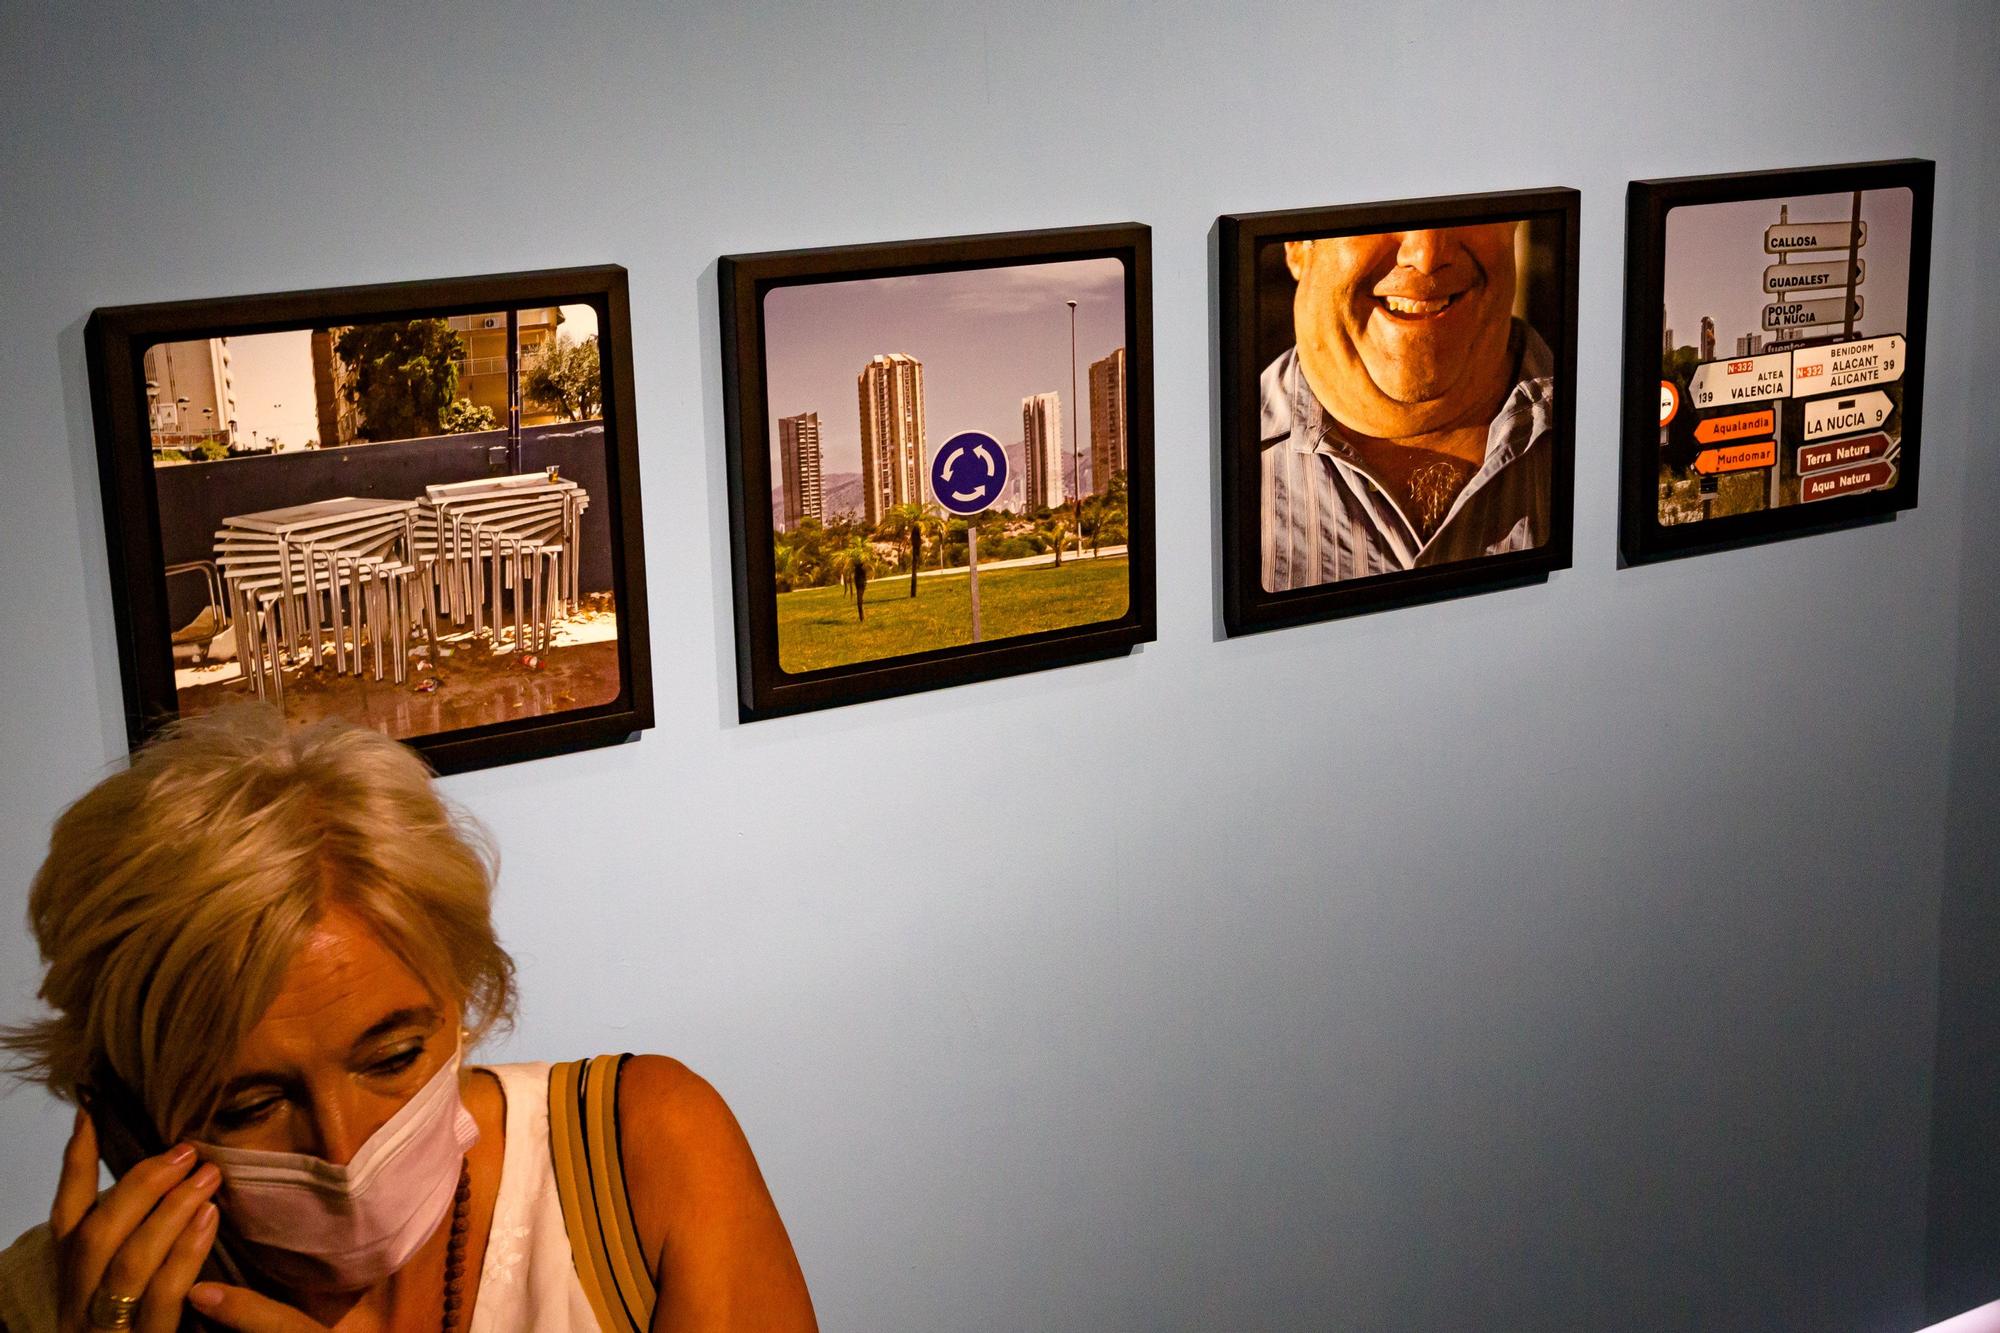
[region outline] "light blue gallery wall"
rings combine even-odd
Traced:
[[[1999,19],[1991,4],[1484,5],[1394,5],[298,6],[7,6],[0,208],[0,919],[16,921],[52,815],[119,755],[123,737],[80,327],[93,306],[607,261],[630,268],[659,726],[634,745],[450,779],[448,791],[496,830],[505,855],[500,925],[523,966],[524,1020],[502,1057],[667,1050],[712,1077],[738,1110],[786,1215],[828,1329],[1909,1329],[1921,1323],[1941,905],[1993,866],[1994,401]],[[1154,227],[1160,641],[1127,659],[749,727],[735,724],[713,260],[725,252],[1128,219]],[[1213,616],[1209,230],[1219,212],[1549,184],[1584,191],[1575,568],[1528,589],[1221,643]],[[1616,569],[1614,504],[1624,185],[1628,178],[1907,155],[1939,161],[1923,506],[1895,523],[1644,569]],[[0,1231],[41,1215],[67,1117],[32,1091],[0,1102]],[[0,937],[0,1020],[32,1012],[33,949],[15,930]]]

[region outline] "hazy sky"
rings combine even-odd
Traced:
[[[258,444],[275,436],[291,449],[318,437],[309,329],[286,332],[233,337],[228,340],[240,438]],[[590,305],[561,306],[564,318],[559,332],[578,342],[597,333],[597,315]]]
[[[1021,398],[1056,391],[1063,399],[1065,450],[1074,418],[1082,457],[1089,459],[1089,365],[1125,343],[1124,264],[1108,258],[782,287],[768,292],[764,302],[772,475],[778,476],[777,419],[816,410],[821,420],[823,474],[860,472],[860,444],[857,375],[875,354],[901,352],[924,362],[926,446],[933,454],[953,433],[981,429],[1008,445],[1021,439]],[[1072,401],[1068,299],[1076,299],[1076,388],[1084,406],[1079,417]]]
[[[1845,193],[1675,207],[1668,214],[1664,290],[1667,320],[1677,346],[1699,346],[1699,321],[1705,314],[1715,320],[1718,356],[1733,354],[1738,335],[1763,331],[1767,343],[1776,335],[1762,330],[1762,307],[1780,299],[1763,291],[1764,269],[1779,259],[1763,251],[1764,228],[1778,222],[1781,204],[1789,207],[1790,223],[1846,221],[1852,214],[1853,194]],[[1906,332],[1912,196],[1907,187],[1863,192],[1861,212],[1868,234],[1859,252],[1866,273],[1858,289],[1865,308],[1857,330],[1870,336]],[[1790,263],[1845,262],[1845,251],[1792,252]],[[1835,296],[1835,291],[1798,293],[1796,299]]]
[[[318,436],[309,330],[296,331],[229,338],[229,346],[240,436],[247,441],[264,442],[275,436],[293,449]]]

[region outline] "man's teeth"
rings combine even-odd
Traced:
[[[1438,313],[1446,308],[1450,303],[1450,298],[1423,300],[1391,295],[1381,298],[1392,312],[1407,315],[1425,315]]]

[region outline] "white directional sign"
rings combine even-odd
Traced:
[[[1844,260],[1839,262],[1794,264],[1784,263],[1769,266],[1764,269],[1764,288],[1767,293],[1784,294],[1833,290],[1848,285],[1848,265]],[[1857,257],[1853,279],[1857,284],[1865,280],[1866,264]]]
[[[1772,254],[1819,250],[1849,249],[1854,237],[1854,223],[1843,220],[1835,222],[1811,223],[1783,223],[1766,226],[1764,250]],[[1866,245],[1867,224],[1862,221],[1857,244]]]
[[[1705,363],[1695,369],[1690,386],[1692,405],[1699,410],[1790,396],[1792,357],[1788,352]]]
[[[1768,304],[1763,309],[1763,327],[1768,331],[1775,331],[1842,324],[1848,320],[1848,298],[1843,294],[1835,297]],[[1852,318],[1862,318],[1864,298],[1857,293],[1853,298]]]
[[[1789,354],[1793,362],[1793,393],[1800,397],[1838,392],[1893,382],[1901,378],[1906,361],[1905,341],[1899,334],[1796,350]]]
[[[1841,397],[1834,397],[1809,401],[1804,404],[1804,440],[1809,441],[1880,427],[1887,418],[1892,406],[1888,393],[1877,390]]]

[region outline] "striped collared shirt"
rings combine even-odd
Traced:
[[[1261,376],[1260,542],[1262,587],[1273,592],[1437,565],[1539,546],[1549,538],[1554,380],[1552,353],[1534,329],[1516,320],[1511,347],[1519,367],[1516,383],[1489,427],[1484,462],[1465,485],[1428,541],[1336,429],[1299,368],[1296,348],[1285,351]]]

